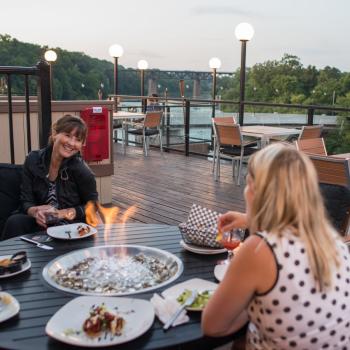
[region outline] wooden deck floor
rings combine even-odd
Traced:
[[[174,225],[186,221],[191,205],[195,203],[222,213],[228,210],[244,210],[243,190],[244,184],[239,187],[234,184],[230,163],[222,165],[220,182],[215,181],[211,170],[212,162],[206,158],[193,156],[187,157],[176,152],[162,153],[155,149],[151,149],[148,157],[144,157],[141,148],[129,146],[124,157],[120,144],[114,144],[114,175],[112,179],[112,197],[113,205],[118,206],[122,213],[131,206],[136,205],[136,210],[127,222],[156,223]]]

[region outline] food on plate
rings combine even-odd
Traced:
[[[27,257],[25,251],[21,251],[16,253],[9,258],[5,258],[0,260],[0,275],[2,275],[6,273],[12,273],[21,270],[23,264],[27,261]]]
[[[216,237],[216,241],[218,242],[222,241],[223,237],[223,234],[219,229]]]
[[[205,290],[197,295],[196,299],[194,301],[189,307],[191,308],[198,309],[202,309],[205,307],[209,300],[212,294],[212,291]],[[185,289],[183,293],[177,298],[177,300],[180,304],[184,304],[188,298],[193,294],[190,290]]]
[[[79,225],[77,228],[78,234],[81,236],[83,236],[89,233],[90,231],[90,226],[86,225]]]
[[[83,325],[83,329],[86,334],[91,337],[95,337],[99,336],[103,332],[109,332],[113,335],[120,336],[122,333],[125,323],[125,319],[117,315],[107,311],[106,307],[104,303],[100,304],[102,305],[97,306],[93,305],[90,310],[90,316],[84,321]]]
[[[0,303],[2,303],[4,305],[8,305],[12,302],[12,298],[11,297],[9,294],[0,294]]]

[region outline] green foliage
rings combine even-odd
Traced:
[[[107,61],[89,57],[83,53],[77,52],[69,52],[60,48],[54,48],[58,58],[56,62],[52,65],[53,77],[53,99],[58,100],[72,100],[97,99],[99,90],[102,82],[103,98],[107,98],[108,94],[113,94],[114,74],[114,68],[112,63]],[[0,35],[0,66],[23,66],[27,67],[34,66],[43,56],[48,47],[32,44],[20,42],[16,39],[6,34]],[[140,77],[137,71],[118,65],[119,79],[118,84],[119,94],[130,95],[140,95]],[[179,81],[176,79],[166,79],[162,78],[157,81],[157,85],[160,85],[159,94],[163,94],[167,87],[169,97],[179,97]],[[23,95],[24,91],[24,86],[23,79],[15,77],[12,82],[12,88],[13,94]],[[210,93],[211,81],[202,81],[201,86],[202,96],[209,97]],[[186,92],[186,96],[192,96],[193,82],[185,82],[189,86]],[[151,71],[145,71],[145,95],[148,92],[147,81]],[[0,78],[0,93],[4,92],[5,80]],[[36,94],[34,80],[31,84],[31,94]]]

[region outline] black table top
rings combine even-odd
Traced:
[[[47,284],[42,277],[42,269],[50,261],[57,257],[73,250],[104,245],[127,244],[134,244],[154,247],[168,251],[179,257],[184,263],[184,272],[172,285],[192,278],[200,278],[215,281],[213,270],[217,261],[224,258],[224,255],[199,255],[183,250],[179,243],[181,235],[177,227],[164,225],[125,224],[114,224],[107,232],[108,238],[101,227],[97,235],[80,240],[72,241],[54,240],[48,244],[55,248],[51,250],[43,250],[29,243],[21,241],[19,237],[0,242],[0,256],[12,254],[20,250],[25,250],[32,264],[31,270],[18,275],[0,280],[1,289],[10,293],[19,301],[21,309],[17,316],[0,324],[0,348],[13,349],[33,349],[37,350],[46,349],[54,350],[63,349],[78,349],[75,347],[67,345],[50,338],[45,333],[45,326],[53,314],[69,301],[77,296],[54,289]],[[142,336],[133,341],[115,346],[119,349],[141,349],[180,348],[196,348],[205,349],[227,342],[228,338],[215,339],[203,336],[200,327],[200,313],[189,312],[190,322],[180,326],[172,328],[165,333],[162,329],[162,324],[156,319],[152,327]],[[166,286],[148,293],[138,294],[133,297],[149,300],[155,292],[159,293],[171,285]]]

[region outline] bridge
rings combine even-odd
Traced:
[[[209,71],[201,71],[179,70],[165,70],[151,69],[147,69],[147,74],[148,94],[157,93],[158,91],[158,79],[168,79],[180,81],[183,80],[193,80],[193,98],[198,98],[200,95],[200,84],[201,80],[211,80],[212,78],[213,72]],[[121,74],[130,73],[135,74],[139,73],[139,69],[126,68],[128,69],[122,69],[119,71]],[[216,72],[217,75],[222,76],[231,76],[235,74],[232,72]]]

